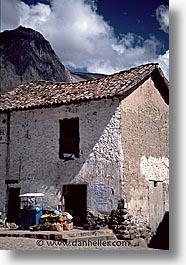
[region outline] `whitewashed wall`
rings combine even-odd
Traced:
[[[19,180],[19,184],[12,184],[8,186],[21,186],[21,193],[30,192],[43,192],[46,194],[47,204],[55,208],[62,193],[62,186],[65,184],[76,183],[88,185],[88,207],[94,212],[100,211],[102,212],[111,210],[117,203],[117,199],[121,199],[121,190],[120,179],[122,167],[121,154],[120,117],[120,108],[118,99],[108,99],[110,100],[93,101],[89,103],[82,103],[78,105],[63,106],[56,108],[40,109],[12,112],[10,120],[10,152],[9,179]],[[80,158],[74,160],[66,161],[59,159],[59,119],[79,117],[80,139]],[[1,146],[1,164],[3,165],[0,169],[1,181],[6,177],[5,161],[6,159],[6,141]],[[1,193],[3,192],[4,186],[1,186]],[[94,195],[98,194],[98,200]],[[103,199],[101,202],[99,193]],[[4,115],[0,115],[2,120]]]

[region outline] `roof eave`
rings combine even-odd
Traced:
[[[153,81],[155,86],[159,91],[167,104],[168,104],[169,100],[169,92],[168,87],[169,83],[167,79],[165,77],[162,71],[159,67],[158,64],[152,64],[150,68],[145,71],[141,74],[139,76],[136,80],[132,80],[127,86],[126,88],[125,84],[116,94],[96,96],[97,95],[81,98],[83,97],[81,97],[74,99],[64,101],[50,102],[51,103],[46,102],[46,101],[39,105],[38,104],[34,104],[22,106],[20,105],[16,107],[9,107],[4,109],[0,109],[0,113],[12,111],[21,111],[33,109],[49,108],[58,107],[64,105],[74,104],[78,104],[82,102],[88,102],[94,100],[99,100],[108,98],[112,98],[116,97],[120,99],[126,97],[130,94],[146,81],[150,77],[151,77]]]
[[[162,68],[157,67],[156,68],[151,74],[152,79],[156,88],[157,88],[165,102],[169,105],[169,82],[164,75],[161,69]]]

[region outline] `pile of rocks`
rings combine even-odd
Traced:
[[[103,216],[99,215],[100,216],[95,216],[89,211],[87,211],[87,214],[83,228],[86,230],[98,230],[98,229],[106,227],[108,222],[107,219],[108,219],[107,216]]]
[[[112,210],[110,217],[109,228],[112,229],[116,236],[119,240],[127,240],[129,244],[133,245],[134,246],[147,246],[152,236],[152,234],[151,230],[148,226],[145,221],[143,221],[135,220],[132,215],[129,214],[128,210],[126,208],[122,209]]]

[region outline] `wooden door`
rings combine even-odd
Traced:
[[[65,208],[65,211],[69,212],[73,217],[74,225],[80,226],[84,226],[83,225],[85,221],[87,208],[87,185],[80,185],[76,184],[78,185],[64,185],[63,188],[63,192]]]
[[[20,188],[9,188],[8,201],[8,207],[7,222],[19,224],[19,220],[20,206],[20,197],[19,199],[20,192]]]
[[[163,218],[165,210],[164,209],[164,201],[163,186],[163,182],[161,181],[151,181],[150,179],[149,184],[149,216],[150,226],[152,230],[152,231],[156,231],[156,230],[158,227]]]

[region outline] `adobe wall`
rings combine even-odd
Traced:
[[[122,101],[121,106],[121,122],[122,138],[123,154],[125,163],[123,165],[123,183],[124,195],[126,206],[137,221],[137,222],[142,221],[149,222],[150,211],[149,207],[150,181],[161,181],[163,184],[163,197],[164,202],[162,207],[164,211],[168,211],[169,207],[168,200],[169,165],[168,122],[169,108],[162,98],[158,91],[154,86],[153,82],[150,78],[129,96]]]
[[[54,108],[41,109],[12,112],[10,118],[10,156],[8,166],[5,162],[7,155],[7,145],[6,141],[1,144],[1,162],[0,173],[2,184],[6,178],[15,180],[19,183],[7,185],[10,187],[21,187],[21,193],[32,192],[43,192],[46,196],[48,206],[56,207],[61,196],[63,184],[88,184],[88,208],[93,212],[108,212],[117,206],[117,200],[121,198],[121,184],[120,179],[122,167],[121,166],[121,151],[120,114],[119,99],[106,99],[108,100],[95,101],[73,105]],[[79,117],[80,139],[80,158],[75,158],[74,160],[66,161],[59,159],[59,119]],[[3,184],[0,189],[4,199],[4,188],[7,187]],[[2,121],[6,115],[0,115]],[[8,167],[8,175],[6,167]]]

